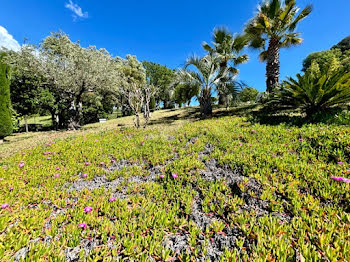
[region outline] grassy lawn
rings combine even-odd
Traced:
[[[13,151],[1,159],[0,178],[1,204],[7,204],[0,211],[0,256],[4,262],[24,256],[27,261],[122,261],[329,261],[347,261],[350,257],[350,183],[337,177],[350,177],[350,128],[325,125],[306,125],[302,127],[289,127],[283,124],[271,126],[250,123],[245,117],[228,116],[199,121],[191,115],[191,109],[156,111],[151,126],[146,129],[135,130],[132,126],[132,117],[112,120],[104,124],[89,125],[76,132],[33,133],[26,136],[14,136],[8,144],[2,145]],[[216,110],[217,115],[225,114],[225,109]],[[120,128],[117,124],[126,124],[125,128]],[[19,149],[21,143],[27,144]]]

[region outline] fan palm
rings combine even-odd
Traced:
[[[246,26],[245,31],[247,37],[248,37],[251,47],[264,50],[260,54],[260,60],[266,62],[266,83],[267,91],[270,92],[278,85],[279,81],[280,68],[279,53],[281,48],[287,48],[301,43],[303,39],[300,37],[300,33],[295,32],[297,25],[312,12],[312,6],[309,5],[300,12],[298,7],[296,5],[296,0],[265,0],[258,8],[258,12],[255,17],[250,20]]]
[[[274,97],[271,101],[272,104],[279,105],[288,108],[300,108],[305,112],[307,116],[311,116],[315,113],[326,110],[328,108],[350,102],[350,73],[346,73],[342,70],[336,72],[336,71],[329,70],[327,73],[323,73],[315,74],[309,71],[308,71],[303,75],[297,74],[296,79],[290,77],[285,81],[280,89],[276,89],[274,93]]]
[[[240,72],[236,68],[237,65],[247,62],[249,58],[247,54],[239,55],[247,43],[247,38],[243,36],[239,35],[233,35],[229,32],[227,28],[223,27],[214,30],[213,38],[212,43],[213,47],[204,41],[203,48],[216,58],[219,64],[219,71],[227,73],[233,78]],[[219,104],[223,104],[227,103],[225,94],[230,89],[228,85],[226,89],[225,86],[223,82],[218,90],[219,98]]]

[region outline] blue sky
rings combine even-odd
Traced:
[[[139,60],[149,60],[174,68],[181,67],[188,56],[192,54],[204,55],[201,45],[202,41],[210,41],[212,32],[215,27],[225,25],[233,32],[240,32],[247,21],[253,16],[259,1],[255,0],[222,0],[216,1],[200,0],[185,0],[169,1],[151,0],[145,1],[97,0],[2,0],[0,11],[0,42],[16,47],[16,41],[22,44],[24,38],[28,38],[31,43],[37,44],[51,32],[55,32],[60,29],[69,34],[73,41],[80,40],[83,46],[94,45],[105,48],[113,55],[123,57],[127,54],[136,54]],[[281,52],[281,76],[282,80],[286,75],[294,75],[300,71],[302,61],[309,53],[329,48],[350,34],[350,23],[349,16],[350,0],[297,0],[298,6],[302,7],[311,2],[314,6],[314,11],[298,28],[305,40],[302,45]],[[265,91],[265,65],[257,60],[258,51],[248,51],[250,58],[250,62],[240,67],[241,73],[239,78],[261,91]]]

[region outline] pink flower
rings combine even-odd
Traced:
[[[255,130],[251,130],[251,133],[257,133],[257,131]]]
[[[84,228],[87,227],[87,224],[85,223],[81,223],[78,225],[80,228]]]
[[[282,145],[286,147],[287,147],[287,144]]]
[[[96,139],[95,138],[95,142],[98,142],[100,140]]]
[[[337,181],[345,182],[346,183],[350,183],[350,179],[345,178],[341,177],[339,177],[331,176],[331,178]]]
[[[60,174],[55,174],[54,176],[55,178],[60,177]]]
[[[24,151],[23,153],[22,151],[21,155],[25,155]]]
[[[86,178],[87,176],[87,174],[85,173],[81,175],[83,176],[81,177]]]
[[[277,155],[273,154],[272,157],[277,157]]]
[[[47,155],[49,153],[47,152],[43,152],[43,155]]]
[[[226,185],[227,184],[226,181],[223,181],[223,184]]]
[[[283,225],[284,224],[282,220],[280,220],[279,223],[281,225]]]
[[[347,170],[347,173],[350,173],[350,170]]]
[[[88,206],[84,208],[84,212],[89,213],[92,211],[92,207]]]
[[[18,166],[21,168],[25,166],[25,164],[24,163],[20,163]]]
[[[166,176],[162,174],[163,175],[160,175],[161,180],[162,179]]]
[[[45,158],[48,160],[49,160],[52,158],[50,157]]]
[[[1,205],[2,210],[3,209],[7,209],[5,208],[9,207],[9,204],[5,203]]]
[[[301,142],[305,140],[301,138],[298,140],[301,141]]]
[[[142,147],[144,144],[144,142],[142,140],[140,144]]]
[[[244,145],[240,142],[238,143],[240,147],[241,146]]]
[[[87,166],[91,165],[91,163],[89,162],[85,162],[84,165]]]
[[[3,169],[6,169],[8,167],[6,166],[2,166]]]
[[[252,147],[251,143],[250,145],[249,143],[249,147]]]
[[[9,187],[9,189],[11,192],[14,188],[13,187]]]
[[[172,176],[174,179],[178,178],[178,174],[174,173],[173,172]]]
[[[337,162],[338,165],[343,165],[345,163],[343,162]]]
[[[100,162],[100,165],[104,166],[106,164],[104,162]]]
[[[60,167],[56,167],[56,170],[60,170]]]
[[[113,202],[117,200],[116,199],[115,197],[111,197],[110,199],[109,197],[109,202]]]

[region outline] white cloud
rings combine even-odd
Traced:
[[[73,3],[72,0],[69,0],[69,3],[66,3],[65,6],[67,8],[73,12],[74,13],[73,16],[75,20],[77,17],[82,18],[88,18],[88,12],[83,12],[81,7],[77,4]]]
[[[17,40],[14,39],[12,35],[8,33],[8,32],[5,27],[0,26],[0,50],[1,48],[2,47],[10,50],[19,51],[20,49],[20,45]]]

